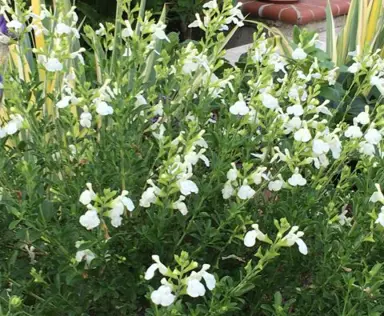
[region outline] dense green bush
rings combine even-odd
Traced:
[[[384,81],[384,62],[376,52],[351,57],[351,64],[337,69],[316,46],[316,37],[297,33],[291,59],[282,55],[275,38],[267,38],[262,30],[256,33],[253,46],[236,67],[223,62],[224,48],[232,33],[224,35],[229,26],[240,27],[244,19],[239,8],[226,1],[222,7],[210,0],[190,27],[200,28],[206,34],[200,42],[179,43],[177,34],[165,34],[164,13],[157,19],[125,0],[118,9],[116,23],[103,25],[95,30],[87,25],[82,31],[90,48],[87,52],[79,47],[78,20],[75,11],[67,9],[63,0],[53,13],[43,7],[40,15],[33,14],[17,0],[16,9],[7,6],[10,32],[18,34],[19,42],[9,47],[10,57],[4,75],[0,130],[0,227],[3,233],[0,239],[0,315],[356,315],[380,315],[384,312],[383,295],[384,197],[380,188],[384,178],[382,146],[384,104],[380,91]],[[354,100],[366,96],[363,111],[348,117]],[[327,100],[331,90],[346,92],[341,97]],[[9,33],[0,37],[5,52]]]

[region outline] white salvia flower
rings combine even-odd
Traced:
[[[63,66],[61,62],[56,58],[48,58],[46,62],[44,63],[44,67],[45,67],[47,71],[52,72],[60,71],[63,70]]]
[[[284,181],[280,179],[278,180],[270,181],[268,185],[268,189],[271,191],[280,191],[282,188],[284,184]]]
[[[67,35],[71,34],[72,30],[73,29],[69,26],[63,23],[58,23],[56,26],[55,30],[57,34],[61,35],[65,34]]]
[[[379,201],[380,203],[384,204],[384,196],[381,190],[380,184],[377,184],[376,182],[375,186],[377,190],[377,191],[372,194],[369,201],[373,203],[375,203]]]
[[[252,198],[256,192],[255,190],[254,190],[248,185],[246,179],[243,184],[239,189],[237,193],[237,196],[242,200],[246,200]]]
[[[101,27],[97,30],[96,30],[95,34],[99,36],[103,36],[106,35],[106,30],[103,24],[99,23],[99,27]]]
[[[210,1],[204,4],[203,7],[203,8],[210,9],[214,9],[218,8],[217,0],[213,0],[211,1]]]
[[[342,149],[342,145],[337,135],[332,135],[332,137],[331,139],[327,139],[327,142],[329,146],[332,153],[333,158],[336,159],[340,158],[340,156]]]
[[[108,105],[105,101],[98,101],[96,104],[96,111],[99,115],[104,116],[110,115],[113,114],[114,111],[112,107]]]
[[[151,299],[154,304],[163,306],[164,307],[170,306],[175,301],[176,297],[173,293],[172,295],[172,289],[170,285],[166,284],[167,285],[162,285],[156,290],[151,293]]]
[[[312,137],[309,130],[306,128],[301,128],[301,129],[295,132],[294,135],[294,139],[297,141],[304,142],[308,142]]]
[[[123,29],[121,34],[123,38],[132,37],[132,36],[134,33],[134,32],[129,21],[127,20],[123,21],[125,22],[126,28]]]
[[[179,210],[182,215],[187,215],[188,211],[186,204],[182,201],[185,201],[185,196],[181,195],[180,195],[179,199],[175,202],[173,204],[173,209],[175,209]]]
[[[196,20],[189,24],[188,26],[189,28],[193,28],[198,27],[203,29],[204,27],[204,25],[201,19],[199,14],[197,13],[195,14]]]
[[[299,104],[295,104],[297,105],[289,106],[287,109],[287,114],[293,115],[296,116],[302,116],[304,114],[304,110],[302,106]]]
[[[22,126],[24,120],[22,116],[19,114],[13,115],[15,114],[11,114],[10,117],[10,119],[3,129],[3,132],[0,131],[0,138],[2,138],[6,136],[7,135],[12,135],[19,131]]]
[[[235,104],[231,106],[229,110],[231,114],[237,115],[241,115],[243,116],[249,113],[250,110],[245,101],[242,94],[239,94],[238,96],[239,98],[239,102],[238,100]]]
[[[360,153],[371,157],[375,155],[375,146],[369,142],[363,141],[359,143],[359,151]]]
[[[353,125],[354,126],[349,126],[347,130],[345,131],[344,135],[348,138],[352,138],[352,139],[356,138],[360,138],[364,135],[363,134],[359,126]]]
[[[97,211],[91,206],[87,206],[89,207],[89,209],[85,214],[81,216],[79,221],[81,225],[85,227],[88,230],[90,230],[99,226],[100,222]]]
[[[361,124],[362,125],[366,125],[370,123],[370,118],[369,113],[365,112],[361,112],[355,119],[356,122]]]
[[[85,250],[80,250],[76,252],[76,257],[75,257],[77,262],[86,261],[86,266],[88,266],[91,264],[92,260],[96,258],[96,256],[92,251],[88,249],[83,249]]]
[[[272,109],[276,109],[279,108],[279,104],[278,99],[277,99],[268,93],[265,93],[261,95],[261,100],[263,104],[266,108]]]
[[[347,217],[346,215],[348,212],[348,210],[343,210],[341,214],[337,217],[339,217],[339,224],[342,226],[346,225],[349,226],[351,225],[352,217]]]
[[[307,184],[307,180],[300,174],[298,169],[296,169],[294,174],[288,179],[288,183],[292,186],[296,187],[297,186],[305,186]]]
[[[21,30],[23,28],[23,24],[19,21],[15,19],[14,19],[6,24],[8,28],[12,28],[16,30]]]
[[[323,141],[324,140],[319,139],[315,139],[313,142],[312,148],[313,152],[317,155],[327,154],[330,149],[330,147],[328,143]]]
[[[348,69],[348,73],[349,72],[354,74],[358,72],[362,67],[361,63],[357,62],[355,62],[355,63],[351,65]]]
[[[137,94],[135,98],[136,98],[135,107],[137,107],[148,104],[147,101],[144,96],[140,93],[138,94]]]
[[[96,195],[97,194],[93,191],[92,184],[90,183],[86,183],[86,185],[87,189],[82,192],[80,196],[79,201],[84,205],[88,205],[95,199]]]
[[[57,101],[56,107],[60,108],[64,108],[68,107],[70,102],[72,98],[72,96],[64,96],[58,103]]]
[[[300,117],[294,117],[284,124],[284,132],[285,134],[289,134],[294,131],[300,129],[301,125],[302,125],[302,121],[301,121]]]
[[[248,231],[245,236],[244,239],[244,245],[247,247],[253,247],[256,243],[256,239],[263,241],[267,240],[268,238],[265,234],[260,231],[259,228],[258,224],[253,224],[252,226],[253,230]]]
[[[380,133],[377,129],[371,128],[366,132],[366,133],[364,137],[368,143],[375,145],[378,145],[382,139],[382,137]]]
[[[159,188],[154,184],[152,180],[148,180],[147,182],[152,186],[150,187],[149,187],[144,191],[142,195],[139,203],[141,207],[147,208],[150,207],[151,204],[155,203],[157,199],[157,195],[161,192],[160,188]]]
[[[206,271],[210,268],[210,265],[206,264],[204,264],[199,272],[192,271],[190,276],[188,277],[187,282],[187,290],[186,290],[188,295],[194,298],[201,296],[205,296],[206,290],[204,286],[201,282],[203,278],[206,284],[206,285],[209,290],[213,290],[216,286],[216,282],[215,277],[211,274]]]
[[[88,107],[85,106],[84,108],[84,112],[80,114],[80,125],[85,128],[90,128],[92,123],[92,114],[88,112]]]
[[[262,179],[269,181],[268,175],[264,172],[268,169],[265,167],[258,167],[257,169],[251,176],[254,183],[254,184],[259,185],[262,181]]]
[[[168,268],[161,262],[159,256],[157,255],[152,255],[152,260],[156,263],[154,263],[146,270],[144,278],[147,280],[151,280],[153,278],[156,271],[159,270],[160,273],[165,276],[167,275]]]
[[[296,60],[302,60],[306,59],[307,55],[307,53],[300,47],[299,47],[295,49],[292,54],[292,58]]]
[[[122,216],[124,212],[125,207],[128,211],[132,212],[135,208],[135,207],[131,199],[127,197],[129,191],[123,190],[120,196],[113,200],[111,207],[112,207],[110,211],[109,212],[109,217],[111,218],[111,222],[112,226],[117,227],[121,226],[122,222]]]
[[[224,199],[228,199],[233,196],[234,192],[234,188],[232,186],[230,181],[227,181],[225,184],[223,189],[222,190],[222,194]]]
[[[185,196],[187,196],[191,194],[192,193],[196,193],[196,195],[199,191],[198,187],[197,186],[192,180],[185,179],[181,179],[178,181],[178,185],[180,189],[180,192]]]
[[[198,161],[199,159],[203,161],[208,168],[210,165],[210,163],[207,157],[203,154],[206,150],[205,149],[201,149],[198,154],[194,151],[191,151],[184,156],[185,163],[186,162],[187,162],[193,165],[195,165]]]
[[[378,217],[375,222],[375,223],[379,223],[383,228],[384,226],[384,205],[381,209],[381,211],[378,216]]]
[[[235,181],[237,178],[237,170],[235,164],[232,164],[232,169],[231,169],[227,172],[227,176],[226,174],[228,180],[231,181]]]
[[[308,250],[307,246],[303,240],[301,238],[304,234],[304,232],[300,231],[298,231],[299,227],[297,226],[293,226],[289,232],[289,233],[281,240],[286,242],[286,245],[290,247],[296,243],[298,246],[300,253],[304,254],[302,255],[306,255],[308,254]]]
[[[151,27],[151,32],[152,32],[154,37],[161,40],[167,40],[169,43],[170,41],[165,33],[166,25],[161,22],[157,23],[159,24],[153,24]]]

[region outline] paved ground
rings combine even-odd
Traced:
[[[232,41],[230,46],[231,48],[227,49],[226,59],[233,64],[237,61],[242,54],[246,52],[251,45],[252,39],[252,35],[254,31],[254,27],[248,25],[241,29],[234,37]],[[323,48],[325,51],[326,33],[326,21],[322,21],[303,26],[302,28],[306,28],[312,30],[316,30],[319,34],[319,39],[323,44]],[[269,25],[277,27],[287,38],[292,39],[293,27],[294,26],[274,21],[269,21],[265,20],[264,22]],[[345,22],[345,16],[340,16],[342,17],[335,18],[336,32],[339,33],[342,29]]]

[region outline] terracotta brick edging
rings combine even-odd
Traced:
[[[271,3],[267,1],[243,0],[238,1],[243,3],[243,12],[250,15],[268,19],[281,21],[285,23],[292,24],[302,25],[317,21],[326,20],[326,12],[327,0],[301,0],[297,3],[289,4],[281,4]],[[338,16],[347,14],[349,9],[350,4],[350,0],[331,0],[332,11],[334,16]]]

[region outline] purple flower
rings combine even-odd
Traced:
[[[9,34],[8,33],[7,22],[4,16],[2,15],[0,15],[0,33],[1,33],[5,35]]]

